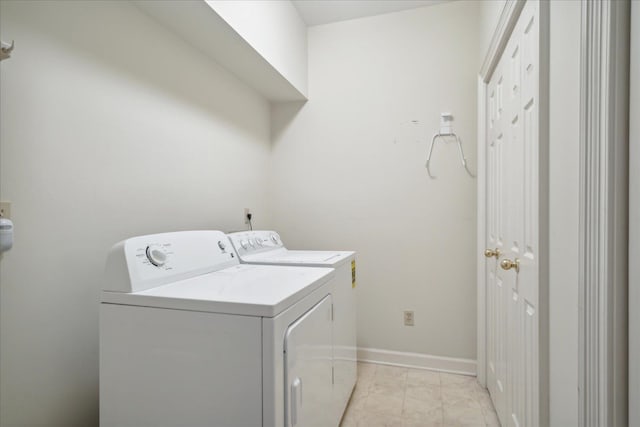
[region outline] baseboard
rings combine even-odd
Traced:
[[[471,359],[454,358],[415,353],[391,351],[387,350],[368,348],[357,348],[358,361],[405,367],[431,370],[443,372],[467,375],[476,376],[476,361]]]

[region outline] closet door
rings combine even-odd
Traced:
[[[538,291],[538,183],[539,21],[538,2],[527,1],[488,86],[487,161],[487,248],[494,252],[487,252],[487,375],[488,387],[501,422],[503,426],[537,426],[539,409],[538,359],[539,349],[538,326],[539,322]]]

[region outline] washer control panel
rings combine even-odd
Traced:
[[[280,237],[279,234],[274,231],[264,230],[252,230],[254,231],[237,232],[228,234],[228,236],[241,259],[243,255],[245,255],[283,248],[284,246]]]
[[[135,237],[125,240],[115,245],[108,256],[106,272],[107,281],[103,290],[122,292],[136,292],[209,272],[215,271],[238,264],[239,260],[227,236],[219,231],[186,231],[184,232],[167,233]]]

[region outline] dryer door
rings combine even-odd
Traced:
[[[328,295],[287,328],[284,346],[285,380],[285,416],[288,427],[325,427],[331,425],[332,382],[332,295]]]

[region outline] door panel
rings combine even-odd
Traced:
[[[328,295],[295,322],[287,329],[284,346],[285,358],[285,406],[287,427],[323,427],[330,426],[334,422],[333,411],[327,410],[332,404],[332,324],[331,313],[332,297]]]
[[[487,233],[486,240],[488,248],[498,248],[501,252],[500,260],[487,259],[487,375],[488,387],[502,425],[507,426],[537,426],[538,420],[538,254],[538,131],[539,43],[538,2],[527,1],[488,85],[487,162]],[[503,259],[519,260],[519,272],[515,268],[504,270],[498,265]]]

